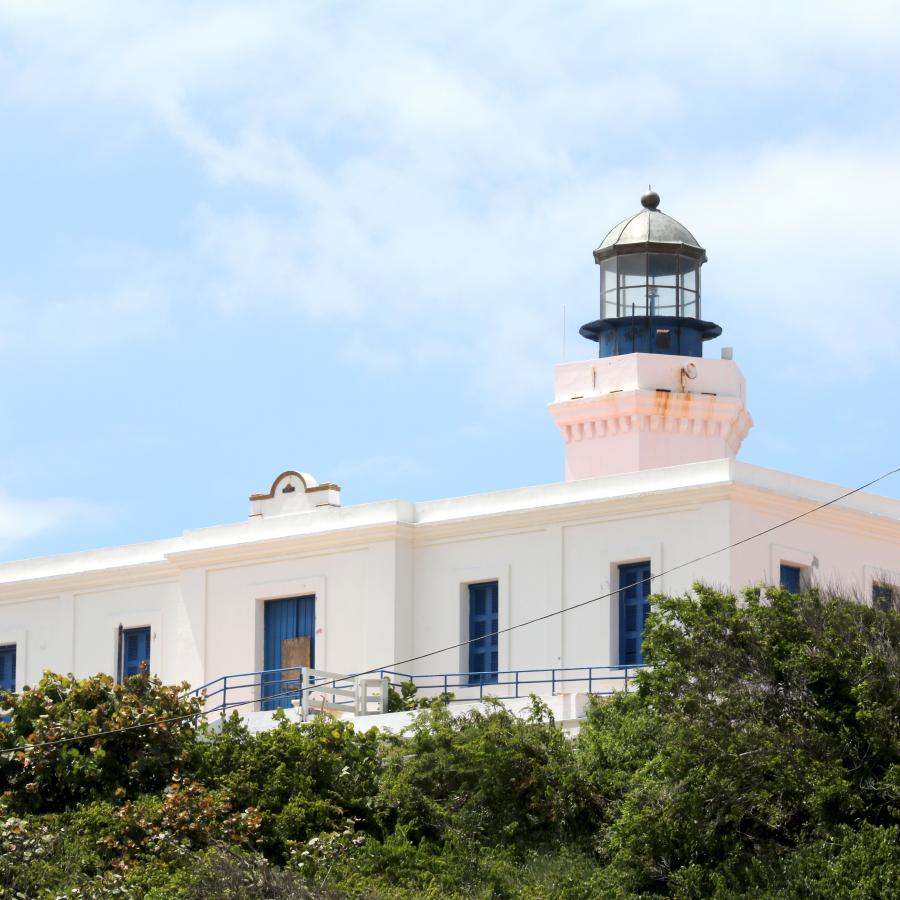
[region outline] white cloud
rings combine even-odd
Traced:
[[[198,160],[216,186],[246,191],[239,203],[204,202],[194,216],[194,263],[205,271],[205,297],[231,313],[247,308],[311,317],[341,316],[350,324],[344,357],[356,355],[354,335],[365,334],[366,364],[376,370],[446,361],[472,374],[487,395],[505,396],[546,381],[548,364],[559,357],[561,306],[573,324],[594,314],[595,275],[589,253],[610,225],[636,208],[637,192],[651,177],[663,195],[663,206],[691,227],[708,246],[706,309],[716,320],[738,324],[745,341],[777,340],[778,325],[823,353],[847,353],[857,374],[891,357],[900,314],[891,299],[892,208],[900,197],[897,109],[857,110],[859,96],[890,95],[898,80],[894,55],[900,24],[897,4],[631,4],[617,8],[528,2],[505,5],[460,2],[439,9],[403,1],[339,10],[329,4],[259,3],[36,3],[5,3],[0,20],[12,37],[6,94],[49,103],[77,100],[150,117]],[[122,308],[120,334],[129,335],[127,308],[88,302],[82,335],[100,333],[100,318]],[[570,356],[580,352],[571,328]],[[863,304],[865,317],[844,315]]]
[[[71,498],[30,499],[12,498],[0,491],[0,552],[4,553],[22,542],[71,525],[80,521],[93,520],[103,513],[95,505]]]

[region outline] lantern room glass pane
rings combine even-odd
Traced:
[[[649,254],[648,261],[648,281],[653,284],[674,288],[676,285],[678,258],[675,254]]]
[[[621,316],[643,316],[647,314],[646,307],[646,296],[647,290],[645,285],[623,289],[621,293],[622,301]]]
[[[680,256],[681,284],[682,288],[692,291],[697,291],[697,273],[698,265],[697,261],[689,257]]]
[[[681,293],[682,311],[682,316],[688,318],[698,318],[698,313],[697,294],[692,291],[687,291],[683,290]]]
[[[676,297],[676,290],[674,286],[670,287],[658,287],[652,285],[648,287],[648,306],[650,315],[665,316],[678,316]]]
[[[617,295],[614,289],[603,294],[603,301],[601,309],[601,318],[614,318],[618,315],[617,310]]]
[[[601,264],[601,295],[611,290],[615,291],[617,284],[617,262],[615,258],[604,260]]]
[[[646,271],[647,263],[647,254],[628,254],[618,257],[618,270],[620,277],[620,284],[624,287],[628,288],[645,284],[647,279]]]

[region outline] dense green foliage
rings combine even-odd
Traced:
[[[183,696],[187,685],[163,686],[158,679],[144,673],[125,679],[124,685],[103,674],[83,680],[47,673],[38,684],[17,696],[8,696],[11,721],[0,723],[0,747],[60,742],[0,757],[0,772],[6,784],[6,802],[11,810],[38,812],[58,811],[94,798],[129,797],[164,788],[177,771],[187,764],[196,733],[196,715],[200,708],[199,700]],[[98,735],[88,740],[69,741],[85,735]],[[161,723],[135,729],[135,725],[155,722]]]
[[[0,746],[9,747],[159,718],[187,716],[178,723],[0,756],[7,787],[0,812],[0,897],[259,898],[355,897],[566,898],[675,896],[680,897],[870,898],[895,896],[900,873],[900,615],[812,594],[797,597],[776,589],[737,598],[698,586],[690,597],[654,599],[644,647],[653,668],[641,672],[637,691],[592,701],[578,739],[567,738],[538,701],[521,719],[497,703],[456,718],[440,701],[424,707],[404,735],[391,736],[322,718],[302,727],[283,721],[272,731],[251,736],[236,717],[199,730],[193,725],[194,704],[144,674],[119,687],[102,677],[82,681],[50,675],[11,703],[13,720],[0,726]],[[409,688],[396,698],[408,709],[419,704]]]
[[[594,705],[580,740],[582,760],[607,811],[598,848],[621,884],[634,891],[672,890],[704,896],[753,884],[779,884],[786,859],[794,848],[809,841],[831,854],[842,826],[886,828],[900,824],[900,617],[856,604],[810,596],[798,598],[780,590],[747,593],[743,602],[697,585],[694,598],[658,598],[645,643],[646,658],[657,665],[641,674],[639,693]],[[882,833],[865,831],[876,844]]]

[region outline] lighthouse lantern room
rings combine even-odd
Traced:
[[[656,192],[650,191],[641,196],[642,210],[612,228],[593,255],[600,268],[600,318],[584,325],[579,332],[598,343],[601,357],[637,352],[665,353],[701,357],[703,342],[721,335],[721,327],[701,318],[700,269],[707,258],[705,251],[686,227],[658,209],[660,198]]]

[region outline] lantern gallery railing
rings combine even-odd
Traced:
[[[532,694],[585,693],[607,695],[620,691],[627,692],[636,674],[645,666],[588,666],[584,667],[541,668],[477,672],[433,673],[409,673],[385,669],[354,676],[298,667],[232,674],[220,677],[191,691],[191,695],[205,697],[205,712],[224,712],[234,708],[268,710],[297,707],[303,717],[318,712],[338,711],[356,715],[374,714],[387,711],[390,687],[399,690],[404,683],[415,685],[417,698],[442,698],[446,703],[481,700],[488,696],[504,699],[524,698]]]

